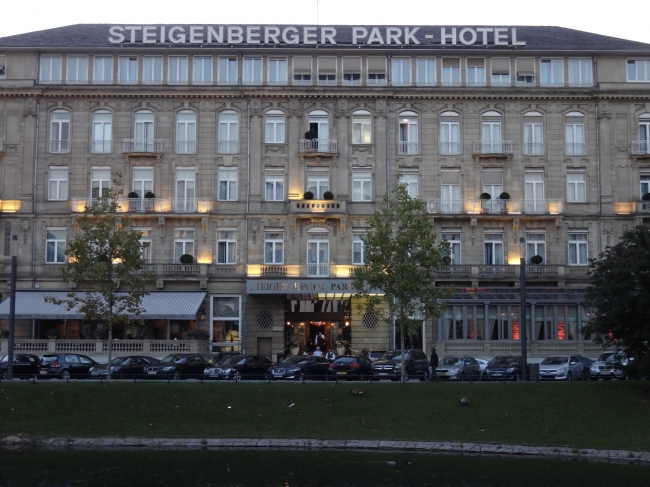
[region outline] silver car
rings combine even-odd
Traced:
[[[625,379],[627,375],[624,368],[628,366],[633,359],[634,358],[628,358],[623,352],[611,351],[604,351],[594,363],[590,366],[590,379],[595,380],[602,379],[606,380],[613,379]]]
[[[540,380],[565,380],[569,381],[574,380],[582,380],[584,367],[577,357],[572,355],[553,355],[545,358],[540,365]]]
[[[458,380],[462,381],[467,380],[479,380],[481,375],[480,366],[478,362],[473,357],[463,356],[445,356],[439,363],[436,372],[441,379]]]

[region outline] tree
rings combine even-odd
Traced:
[[[441,300],[450,296],[454,289],[447,287],[443,288],[435,286],[435,275],[437,268],[444,265],[448,248],[445,242],[438,243],[430,221],[424,212],[425,208],[422,202],[409,196],[404,185],[398,183],[383,200],[381,209],[370,218],[367,232],[361,237],[364,245],[364,266],[356,269],[354,277],[355,296],[363,301],[358,306],[359,312],[374,313],[388,323],[394,323],[399,327],[401,335],[401,377],[405,380],[404,352],[406,335],[412,335],[424,320],[438,317],[443,305]]]
[[[588,288],[586,304],[592,307],[595,312],[593,319],[585,329],[586,333],[595,333],[598,342],[606,346],[613,346],[624,349],[629,357],[635,357],[634,366],[638,372],[647,375],[650,371],[650,230],[642,225],[624,233],[620,243],[606,249],[597,259],[590,259],[591,284]]]
[[[143,271],[145,262],[142,254],[141,233],[128,228],[128,217],[120,213],[121,176],[117,174],[109,191],[85,208],[84,213],[77,221],[79,232],[67,245],[66,252],[68,263],[62,270],[62,277],[65,282],[73,283],[83,291],[69,292],[64,300],[46,295],[45,300],[52,303],[65,305],[69,311],[74,309],[84,314],[86,321],[98,321],[106,325],[108,332],[108,357],[107,378],[111,378],[112,341],[113,325],[121,323],[133,322],[144,311],[141,307],[143,297],[149,293],[145,287],[151,276]]]

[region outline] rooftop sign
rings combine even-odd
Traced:
[[[509,27],[443,27],[433,30],[416,26],[352,26],[348,27],[314,26],[190,25],[159,26],[149,25],[114,25],[109,27],[108,42],[112,44],[153,44],[238,45],[340,45],[428,45],[471,46],[475,45],[514,46],[524,46],[527,42],[517,39],[517,28]]]

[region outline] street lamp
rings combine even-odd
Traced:
[[[526,293],[525,280],[526,264],[525,239],[520,236],[520,284],[521,298],[519,316],[520,337],[522,350],[522,381],[528,381],[527,358],[527,341],[526,318]]]

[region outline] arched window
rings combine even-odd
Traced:
[[[640,154],[650,154],[650,113],[645,113],[639,116],[639,139],[635,145],[639,147],[633,147],[633,153]]]
[[[586,154],[585,134],[584,125],[584,113],[575,111],[574,112],[565,113],[565,153],[569,156],[580,156]]]
[[[51,153],[69,153],[70,126],[70,113],[65,110],[56,110],[51,113],[49,149]]]
[[[96,153],[110,153],[112,149],[112,112],[105,110],[96,110],[92,116],[92,131],[91,152]]]
[[[154,152],[154,113],[149,110],[141,110],[135,113],[134,150],[136,152]]]
[[[196,151],[197,132],[196,127],[196,113],[190,110],[182,110],[176,114],[176,152],[180,154],[187,153],[195,153]]]
[[[398,154],[417,154],[419,150],[418,143],[418,113],[411,111],[404,111],[399,114],[398,147]]]
[[[238,134],[238,112],[231,110],[227,110],[219,113],[218,134],[218,153],[225,154],[239,153]]]
[[[306,145],[307,151],[328,152],[334,152],[329,136],[329,115],[326,111],[320,110],[314,110],[308,113],[308,135]]]
[[[352,113],[352,144],[372,144],[372,137],[371,122],[372,120],[370,112],[365,110],[358,110]]]
[[[455,155],[461,153],[460,136],[460,116],[457,112],[451,111],[446,111],[440,114],[440,134],[441,154],[446,155]]]
[[[279,110],[270,110],[266,112],[265,129],[265,143],[285,143],[285,113]]]
[[[482,114],[481,119],[481,134],[480,153],[495,154],[504,153],[504,144],[502,138],[502,118],[500,113],[495,111],[487,111]]]
[[[329,232],[324,228],[312,228],[307,233],[307,275],[311,277],[325,277],[329,276]]]
[[[543,132],[543,114],[539,112],[533,111],[524,114],[524,154],[529,155],[541,155],[544,153]]]

